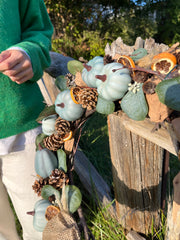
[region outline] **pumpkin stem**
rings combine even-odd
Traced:
[[[106,74],[102,75],[96,75],[95,77],[103,82],[105,82],[107,78]]]
[[[92,68],[92,67],[84,63],[83,65],[85,69],[89,72]]]
[[[35,215],[35,211],[29,211],[31,212],[27,212],[26,214],[34,216]]]
[[[62,108],[66,107],[65,106],[65,104],[64,103],[60,103],[60,104],[55,105]]]
[[[123,68],[128,68],[126,67],[123,66],[123,67],[117,69],[113,69],[112,72],[115,72],[122,69]]]

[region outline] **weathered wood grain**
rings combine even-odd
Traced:
[[[60,91],[55,84],[55,78],[51,77],[48,73],[44,72],[43,77],[44,83],[46,87],[47,91],[50,96],[52,103],[53,105],[57,96]]]
[[[116,218],[115,208],[113,202],[112,204],[113,200],[111,197],[110,189],[109,187],[104,180],[99,174],[95,168],[87,158],[82,151],[78,150],[75,155],[74,168],[80,179],[86,189],[96,200],[98,202],[102,204],[102,206],[108,206],[108,211],[112,217]]]
[[[148,53],[152,53],[152,52],[157,54],[164,51],[166,51],[170,48],[168,46],[162,43],[161,44],[154,42],[156,41],[152,38],[147,39],[143,40],[141,37],[137,37],[133,46],[126,45],[123,41],[121,37],[119,37],[109,45],[109,43],[108,42],[105,48],[105,54],[108,54],[112,56],[113,58],[115,55],[116,54],[127,55],[131,55],[133,51],[139,48],[144,48],[146,49]]]
[[[114,114],[108,115],[108,123],[110,146],[114,187],[116,200],[116,209],[119,222],[128,230],[132,229],[138,232],[145,233],[145,234],[149,232],[151,228],[152,221],[154,222],[154,226],[158,228],[160,221],[160,216],[159,212],[161,205],[161,193],[163,158],[163,148],[152,142],[148,139],[146,139],[147,136],[142,137],[140,133],[141,131],[141,127],[134,128],[133,122],[129,123],[128,119],[124,115],[118,116]],[[143,131],[147,132],[147,125],[142,126]]]
[[[167,229],[166,240],[179,240],[180,238],[180,171],[175,177],[173,181],[173,187],[174,193],[173,200],[169,200],[168,205],[167,223]]]
[[[178,141],[172,128],[171,124],[166,123],[166,129],[162,127],[162,128],[157,131],[153,132],[151,131],[154,127],[154,123],[149,120],[150,119],[146,119],[143,121],[135,121],[129,118],[126,114],[121,111],[118,112],[111,115],[112,118],[116,118],[118,116],[119,118],[123,118],[123,124],[126,128],[127,129],[133,133],[134,133],[159,146],[165,149],[171,153],[177,156],[179,149]]]
[[[127,240],[145,240],[145,238],[144,238],[138,234],[138,233],[134,231],[130,231],[126,236]]]

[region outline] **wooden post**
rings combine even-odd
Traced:
[[[167,223],[166,240],[180,240],[180,171],[175,177],[173,181],[173,188],[174,192],[173,201],[171,200],[169,200],[168,204],[168,208]]]
[[[132,229],[135,231],[146,234],[150,232],[151,226],[158,227],[160,222],[161,197],[163,158],[164,148],[176,155],[175,138],[173,140],[167,129],[161,129],[153,134],[151,131],[155,125],[146,119],[145,121],[134,121],[128,118],[126,114],[120,111],[116,113],[108,115],[108,123],[110,147],[112,166],[112,170],[116,203],[116,210],[119,222],[128,230]]]

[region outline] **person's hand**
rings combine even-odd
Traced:
[[[6,75],[13,81],[19,84],[23,83],[32,78],[34,74],[33,73],[32,65],[30,60],[28,56],[23,52],[19,50],[9,49],[10,50],[3,51],[0,55],[0,72],[1,72]]]

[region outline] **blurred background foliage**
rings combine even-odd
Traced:
[[[110,43],[118,38],[116,37],[121,37],[126,44],[130,45],[134,45],[135,40],[139,35],[144,39],[151,37],[155,39],[157,43],[163,43],[170,45],[180,40],[180,1],[178,0],[127,0],[118,0],[114,1],[104,0],[80,0],[44,0],[50,17],[54,27],[54,34],[52,44],[52,50],[72,57],[76,59],[80,57],[89,60],[95,56],[104,55],[104,50],[107,43],[112,44]]]

